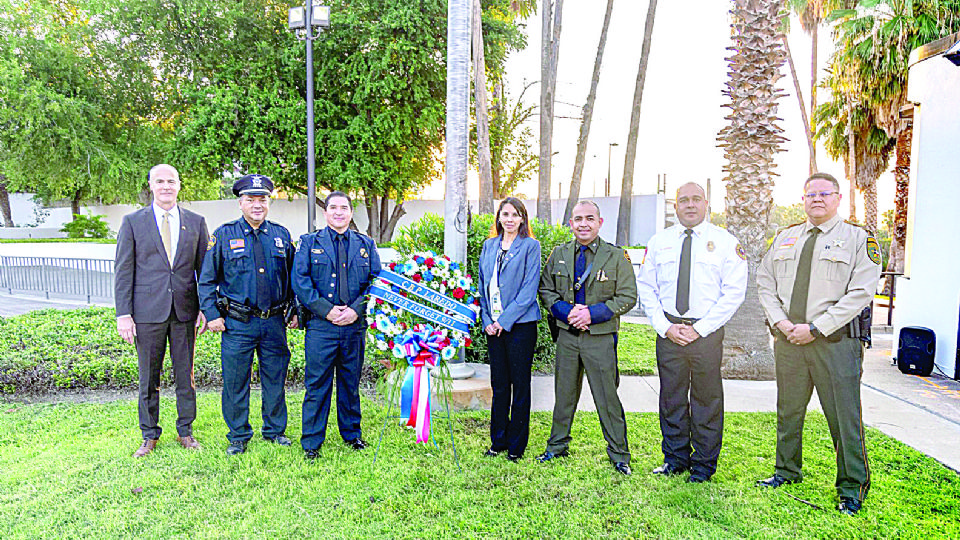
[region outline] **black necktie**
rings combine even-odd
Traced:
[[[336,236],[338,268],[337,284],[338,296],[341,305],[349,305],[347,274],[347,240],[345,234],[339,234]]]
[[[266,269],[266,259],[261,240],[261,231],[258,229],[253,229],[253,238],[254,248],[253,252],[256,277],[256,307],[262,311],[267,311],[271,306],[273,302],[269,281]]]
[[[817,237],[817,235],[821,232],[819,228],[815,227],[809,231],[809,236],[805,242],[801,252],[797,267],[788,316],[791,322],[795,324],[802,324],[806,323],[808,296],[813,252]]]
[[[585,304],[585,290],[582,286],[584,280],[583,275],[586,270],[586,259],[585,254],[588,247],[581,244],[575,263],[575,283],[578,284],[575,288],[575,303],[580,304]]]
[[[692,239],[693,229],[684,229],[685,237],[683,241],[680,259],[677,284],[676,307],[678,315],[682,316],[689,310],[690,288],[691,259]]]

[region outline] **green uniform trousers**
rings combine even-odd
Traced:
[[[617,391],[619,380],[614,334],[592,335],[588,333],[574,334],[561,328],[556,344],[555,389],[556,398],[551,433],[546,450],[557,454],[567,449],[571,440],[571,427],[581,392],[583,375],[586,374],[598,413],[603,434],[608,444],[607,451],[610,461],[630,463],[630,456],[626,434],[626,425],[624,413]]]
[[[777,405],[777,433],[776,472],[788,480],[800,480],[802,476],[802,432],[806,409],[815,387],[827,421],[836,452],[837,472],[835,485],[839,496],[854,498],[861,501],[866,497],[870,484],[870,473],[865,450],[860,393],[863,355],[862,343],[857,339],[844,336],[839,342],[831,343],[821,337],[803,346],[793,345],[783,339],[778,339],[775,344],[776,373],[778,394]]]

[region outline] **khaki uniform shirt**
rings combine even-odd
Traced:
[[[862,228],[845,222],[838,215],[817,227],[821,230],[814,247],[805,323],[813,323],[822,334],[829,335],[847,324],[872,302],[881,273],[879,251],[876,241]],[[813,226],[809,221],[786,228],[777,235],[758,268],[757,279],[759,299],[772,326],[787,318],[800,254]]]
[[[595,335],[617,332],[619,328],[619,317],[633,309],[637,303],[637,292],[636,281],[631,262],[623,249],[596,238],[586,253],[586,264],[593,263],[589,274],[583,281],[586,305],[591,306],[602,302],[613,314],[612,318],[603,322],[591,324],[588,333]],[[545,308],[549,311],[556,302],[560,301],[575,304],[575,261],[579,243],[573,240],[555,247],[542,271],[539,294]],[[557,323],[562,328],[568,328],[566,321],[558,319]]]

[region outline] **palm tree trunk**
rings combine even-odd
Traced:
[[[537,213],[538,218],[548,223],[552,223],[551,208],[551,173],[553,117],[562,9],[563,0],[542,0],[541,64],[540,150]]]
[[[727,377],[771,380],[774,376],[774,362],[762,307],[759,302],[755,273],[767,248],[765,236],[773,203],[772,197],[774,158],[784,140],[777,116],[779,92],[776,86],[786,56],[782,45],[781,14],[784,0],[735,0],[732,12],[732,56],[728,57],[729,75],[724,94],[730,98],[728,124],[718,135],[727,163],[724,168],[727,187],[726,218],[728,230],[738,238],[746,254],[749,274],[745,301],[725,328],[723,375]]]
[[[572,215],[573,208],[579,198],[580,189],[588,141],[602,62],[612,11],[614,0],[608,0],[596,56],[590,88],[583,110],[583,117],[578,142],[576,158],[569,194],[562,223],[568,222]]]
[[[892,271],[902,272],[904,267],[904,248],[906,244],[907,228],[907,210],[909,191],[909,173],[911,162],[911,151],[913,128],[912,122],[907,120],[903,130],[898,134],[896,149],[895,182],[896,186],[895,201],[895,208],[892,247],[895,242],[900,248],[895,253],[891,253],[890,260]]]
[[[475,105],[475,111],[477,126],[477,135],[480,189],[479,200],[479,213],[490,214],[494,212],[492,171],[490,145],[489,118],[488,114],[486,77],[484,51],[484,43],[482,31],[482,13],[480,0],[473,0],[472,34]]]
[[[877,224],[878,220],[876,178],[862,190],[864,198],[864,227],[872,234],[876,234],[877,230]]]
[[[806,135],[809,157],[809,174],[817,173],[817,168],[815,154],[815,145],[813,139],[813,134],[808,117],[806,108],[803,100],[802,93],[790,47],[789,48],[788,38],[785,33],[782,38],[788,64],[794,84],[797,99]]]
[[[816,109],[817,103],[817,81],[818,37],[818,31],[819,23],[817,22],[812,26],[811,33],[811,79],[810,102],[810,114],[812,115]],[[812,143],[812,139],[815,134],[812,126],[807,125],[808,135],[808,141],[811,142],[810,158],[811,164],[811,174],[817,172],[816,155],[816,147]]]
[[[857,222],[856,194],[856,187],[857,183],[856,179],[857,171],[855,141],[855,135],[852,126],[848,126],[848,157],[846,161],[847,167],[847,177],[850,184],[849,203],[850,212],[849,213],[849,220]]]
[[[626,144],[625,161],[619,205],[616,239],[617,244],[623,246],[631,245],[629,237],[632,210],[633,178],[637,149],[641,104],[650,51],[657,0],[649,0],[644,29],[644,34],[641,51],[641,55],[635,89],[630,125]]]

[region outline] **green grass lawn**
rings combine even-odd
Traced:
[[[518,464],[480,456],[488,441],[488,414],[481,412],[456,415],[455,436],[463,471],[454,466],[445,423],[436,422],[441,448],[413,444],[412,433],[391,425],[376,465],[371,448],[358,454],[339,442],[333,417],[331,437],[317,462],[305,463],[298,447],[280,448],[255,439],[244,456],[228,458],[217,392],[202,392],[195,432],[204,447],[199,453],[181,450],[174,440],[174,401],[163,398],[161,420],[166,430],[155,454],[136,461],[129,456],[139,444],[135,403],[28,405],[0,404],[0,526],[4,538],[292,537],[355,538],[694,538],[959,538],[960,530],[960,481],[953,471],[872,429],[867,438],[874,478],[872,491],[859,517],[849,519],[834,512],[834,457],[824,417],[812,413],[807,421],[804,482],[772,491],[756,489],[752,482],[773,472],[774,414],[728,414],[719,471],[711,484],[695,485],[647,474],[660,463],[658,418],[653,414],[629,414],[627,419],[635,473],[632,477],[617,476],[608,464],[596,413],[579,413],[573,429],[572,457],[543,465],[534,462],[549,432],[549,413],[534,414],[528,456]],[[385,411],[364,400],[364,436],[375,445]],[[291,437],[299,435],[301,393],[289,394]],[[791,498],[788,494],[821,506],[821,511]],[[259,393],[254,393],[254,411],[259,408]]]
[[[653,375],[656,371],[656,333],[651,326],[631,323],[621,323],[621,330],[619,334],[618,349],[618,365],[621,375]]]

